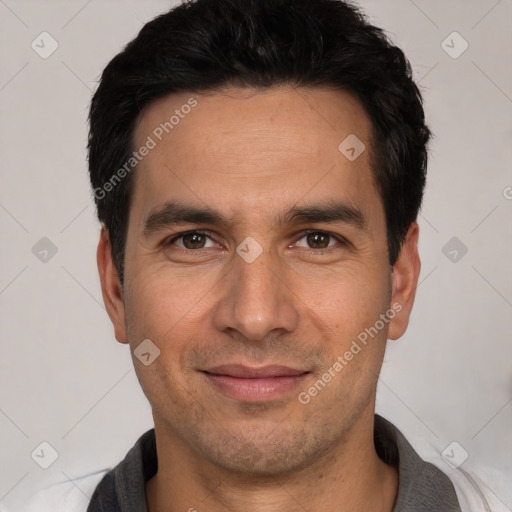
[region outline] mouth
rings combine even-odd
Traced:
[[[283,396],[300,386],[310,371],[279,365],[271,365],[257,368],[240,365],[222,365],[201,371],[215,389],[226,395],[239,401],[260,402],[274,400]]]

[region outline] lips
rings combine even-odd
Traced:
[[[210,368],[202,372],[206,377],[209,384],[213,385],[214,389],[229,397],[241,402],[261,402],[273,400],[284,397],[301,384],[310,372],[303,370],[281,365],[272,365],[256,368],[237,364],[235,365],[223,365]]]
[[[250,379],[267,378],[287,376],[295,376],[304,374],[309,372],[303,370],[295,369],[290,367],[279,365],[273,365],[257,368],[247,367],[247,366],[235,364],[236,365],[223,365],[211,368],[205,371],[207,373],[217,375],[222,375],[237,378]]]

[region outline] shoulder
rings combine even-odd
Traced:
[[[473,463],[474,464],[464,464],[465,467],[459,467],[455,469],[443,467],[443,470],[449,477],[453,484],[459,500],[462,512],[472,512],[476,511],[489,512],[510,512],[509,504],[511,498],[510,487],[510,481],[506,475],[497,469]]]
[[[510,485],[510,475],[504,470],[487,465],[471,457],[459,465],[455,466],[449,463],[443,455],[446,449],[441,448],[433,442],[424,439],[420,441],[416,437],[418,452],[423,459],[443,472],[450,480],[456,492],[459,503],[462,512],[511,512],[512,496],[512,489]]]
[[[426,510],[455,510],[463,512],[511,512],[509,505],[512,501],[512,496],[508,476],[502,471],[486,466],[469,458],[456,466],[443,457],[444,451],[418,432],[410,431],[412,446],[396,426],[376,414],[376,445],[382,459],[399,467],[399,491],[396,510],[416,510],[421,505]]]
[[[70,481],[59,482],[41,490],[29,497],[28,501],[13,508],[5,509],[1,509],[1,512],[55,512],[59,511],[72,512],[86,512],[88,505],[96,487],[109,470],[101,470],[75,479]]]

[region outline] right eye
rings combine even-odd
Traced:
[[[181,249],[188,250],[195,250],[214,247],[214,245],[206,246],[207,241],[210,240],[213,245],[213,240],[206,233],[199,231],[188,231],[175,235],[164,244],[167,246],[175,245]]]

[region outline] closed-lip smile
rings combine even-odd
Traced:
[[[227,364],[209,368],[201,371],[217,390],[230,397],[240,401],[261,402],[279,398],[298,386],[310,372],[306,370],[299,369],[284,365],[271,365],[255,367],[238,364]]]

